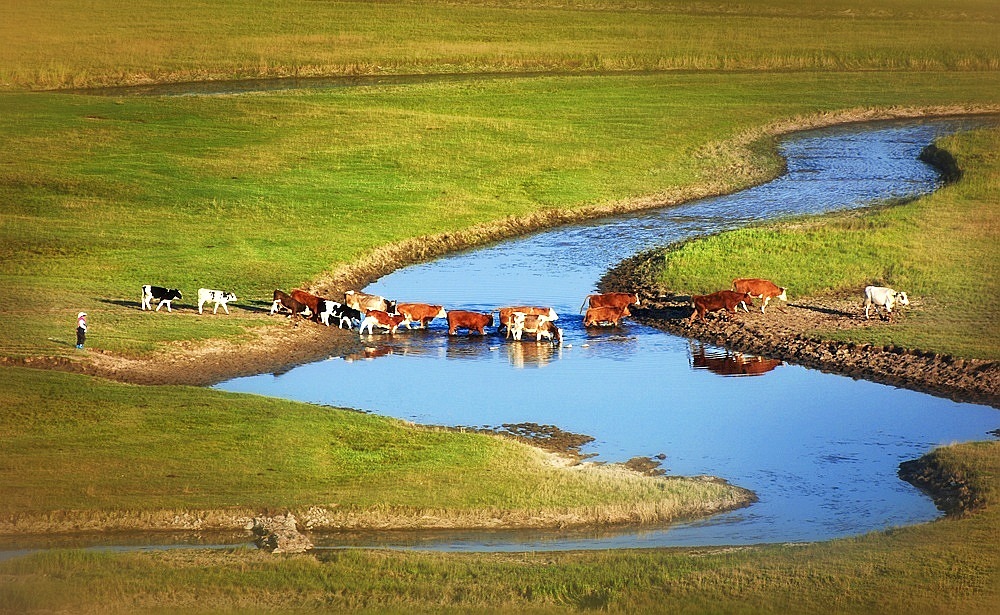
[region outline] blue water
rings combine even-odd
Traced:
[[[724,352],[627,321],[620,330],[583,330],[578,308],[608,268],[642,250],[768,218],[845,209],[929,193],[941,185],[936,171],[916,159],[920,150],[938,135],[964,128],[962,121],[861,124],[797,134],[781,142],[789,172],[772,182],[740,193],[666,209],[563,227],[402,269],[364,289],[395,299],[443,304],[448,309],[491,310],[503,305],[534,304],[553,306],[565,331],[565,345],[508,342],[497,335],[448,337],[444,321],[435,321],[429,330],[363,337],[373,358],[336,356],[277,375],[267,374],[223,382],[217,388],[364,410],[425,424],[490,427],[521,422],[548,424],[596,438],[582,450],[599,461],[616,462],[639,456],[666,455],[663,466],[670,474],[719,476],[756,492],[761,501],[746,508],[698,522],[649,531],[427,533],[419,538],[370,533],[360,543],[451,550],[520,550],[728,544],[821,540],[930,520],[939,515],[929,498],[895,476],[899,463],[950,442],[986,439],[1000,425],[997,410],[785,364],[754,377],[724,377],[694,364],[704,354],[724,358]],[[357,537],[314,537],[328,546],[357,544]],[[752,274],[734,265],[733,277]]]

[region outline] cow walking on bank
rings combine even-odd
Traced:
[[[738,292],[726,290],[722,290],[708,295],[695,295],[690,298],[694,309],[688,322],[692,323],[697,319],[705,322],[706,313],[720,310],[734,314],[738,313],[736,307],[747,301],[752,301],[751,296],[748,292]]]
[[[738,278],[733,280],[733,284],[732,291],[740,293],[746,293],[753,297],[762,299],[763,303],[760,308],[763,315],[767,305],[771,298],[775,298],[779,300],[787,302],[787,289],[783,287],[778,286],[769,280],[756,278]],[[745,302],[742,305],[745,312],[750,313]],[[752,299],[748,302],[753,305]]]
[[[869,318],[870,308],[874,306],[877,314],[881,308],[885,310],[888,320],[892,321],[892,310],[897,304],[905,306],[910,304],[906,292],[898,292],[891,288],[886,287],[868,286],[864,289],[864,300],[863,304],[866,321]]]

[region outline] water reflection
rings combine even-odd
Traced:
[[[766,358],[707,346],[697,342],[692,342],[690,349],[692,369],[706,369],[711,372],[723,376],[758,376],[767,373],[784,364],[782,360]]]

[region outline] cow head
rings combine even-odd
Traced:
[[[779,295],[777,295],[777,299],[788,302],[787,301],[787,295],[786,293],[787,289],[781,286],[780,291],[781,291]]]
[[[397,300],[389,300],[385,300],[386,307],[385,311],[389,314],[398,314],[397,305]]]
[[[896,302],[900,305],[909,305],[909,301],[907,296],[905,292],[899,292],[896,296]]]

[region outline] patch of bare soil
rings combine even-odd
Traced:
[[[638,322],[681,336],[728,348],[735,351],[768,357],[828,372],[929,393],[962,402],[983,403],[1000,409],[1000,364],[994,361],[961,358],[895,346],[878,346],[825,339],[815,332],[889,326],[893,324],[874,316],[869,320],[864,319],[860,298],[840,296],[811,297],[786,304],[772,301],[763,315],[758,308],[735,315],[718,312],[709,315],[705,322],[690,322],[690,296],[670,294],[652,284],[646,274],[644,265],[647,255],[639,255],[622,263],[603,278],[600,285],[602,292],[623,291],[640,293],[641,306],[630,310]]]

